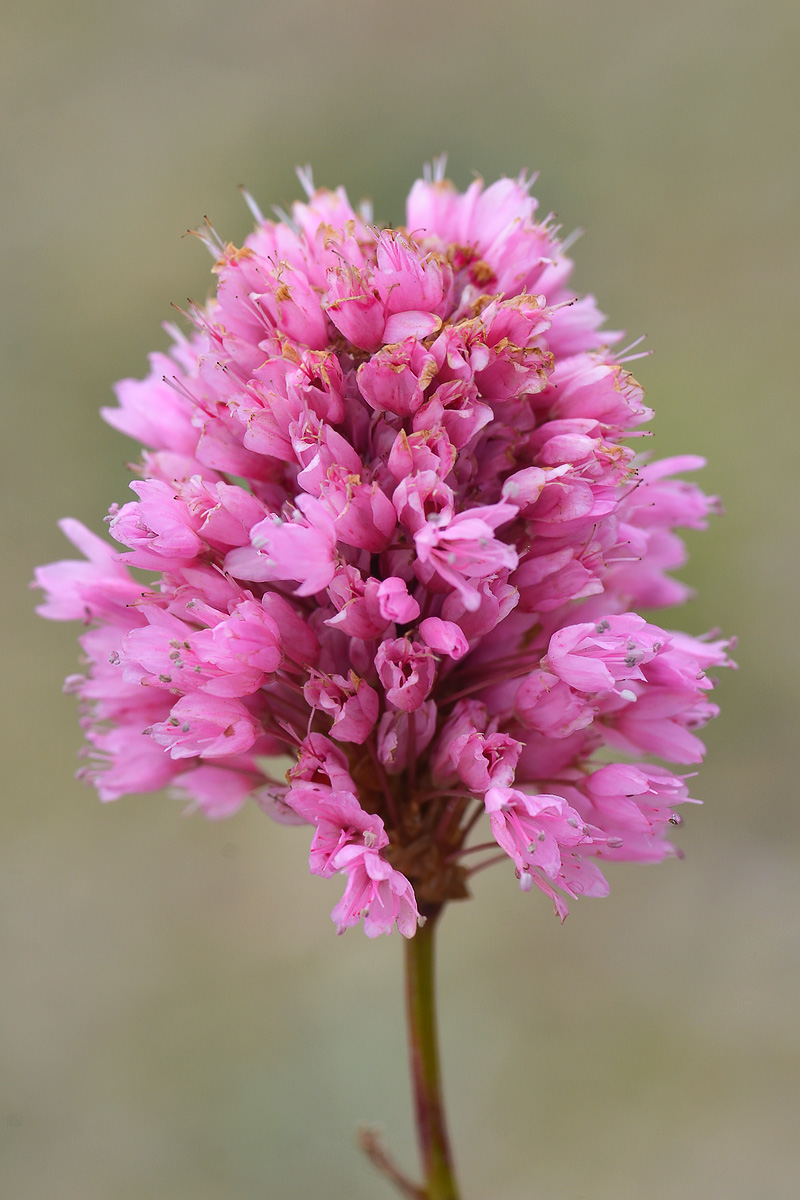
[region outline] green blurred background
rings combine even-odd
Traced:
[[[675,623],[740,634],[740,671],[720,683],[724,716],[708,730],[709,758],[695,789],[707,806],[689,813],[685,862],[613,869],[610,899],[577,904],[561,929],[543,897],[520,895],[510,870],[479,877],[475,902],[452,909],[441,927],[441,991],[447,1091],[466,1200],[789,1200],[800,1194],[798,985],[800,980],[796,731],[798,707],[797,569],[798,81],[800,11],[795,3],[493,0],[491,4],[298,0],[291,6],[240,0],[72,0],[66,4],[6,1],[2,43],[3,321],[5,539],[6,794],[2,818],[3,1045],[0,1078],[0,1195],[10,1200],[296,1200],[305,1196],[387,1200],[393,1194],[352,1148],[356,1121],[382,1121],[400,1159],[414,1161],[401,1006],[399,939],[336,938],[329,916],[340,887],[307,877],[307,836],[249,811],[222,825],[182,817],[176,802],[152,796],[103,807],[72,775],[80,739],[74,702],[59,689],[76,662],[75,628],[37,621],[26,585],[35,564],[66,555],[55,521],[67,513],[100,530],[108,503],[126,499],[126,463],[137,451],[96,416],[117,377],[142,374],[173,302],[203,298],[211,284],[205,250],[182,232],[208,215],[224,237],[241,241],[251,222],[235,186],[244,182],[267,211],[300,195],[293,166],[311,161],[317,181],[372,196],[378,220],[401,221],[404,195],[426,159],[446,149],[455,182],[538,168],[541,206],[587,231],[576,248],[578,288],[595,291],[613,326],[647,336],[653,356],[635,365],[657,411],[655,452],[706,454],[705,488],[723,494],[728,514],[689,542],[694,556],[684,575],[700,592]]]

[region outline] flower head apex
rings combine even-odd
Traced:
[[[576,297],[568,282],[572,265],[550,219],[539,219],[528,179],[475,180],[463,194],[446,180],[441,160],[411,187],[403,228],[377,228],[367,208],[353,209],[344,190],[315,189],[309,169],[299,174],[307,197],[279,220],[267,220],[248,197],[257,225],[241,249],[201,231],[215,256],[216,296],[190,313],[195,330],[152,359],[148,378],[121,382],[107,421],[145,447],[134,499],[110,510],[112,545],[70,519],[61,526],[84,558],[39,568],[43,616],[81,621],[88,671],[67,681],[82,702],[88,777],[106,800],[170,785],[210,818],[225,818],[251,799],[279,823],[311,825],[310,870],[323,878],[344,875],[344,892],[332,915],[339,933],[362,921],[368,937],[396,929],[406,937],[447,901],[468,895],[469,875],[498,858],[510,861],[523,890],[544,891],[563,920],[570,897],[605,895],[602,859],[657,861],[675,852],[666,836],[688,794],[683,779],[648,758],[695,764],[704,754],[697,730],[715,713],[708,671],[727,664],[727,645],[650,625],[636,610],[678,604],[688,591],[668,573],[685,559],[677,527],[702,528],[717,502],[679,476],[703,464],[692,454],[647,463],[626,442],[651,415],[592,296]],[[294,761],[285,782],[270,773],[270,760],[289,754]]]

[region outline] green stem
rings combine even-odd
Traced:
[[[427,920],[405,944],[407,1018],[412,1082],[418,1139],[424,1172],[427,1200],[461,1200],[456,1182],[447,1132],[442,1092],[436,1025],[434,976],[434,931],[441,908],[427,911]]]

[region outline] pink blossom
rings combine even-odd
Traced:
[[[549,671],[537,670],[526,676],[517,690],[515,700],[515,710],[524,728],[535,730],[551,738],[564,738],[592,723],[598,708]]]
[[[328,509],[334,517],[336,533],[339,540],[353,547],[363,548],[373,554],[386,549],[393,535],[397,521],[397,514],[392,502],[385,494],[377,483],[363,483],[360,477],[347,475],[337,468],[331,466],[327,473],[327,478],[320,491],[320,496]]]
[[[415,532],[414,539],[419,562],[433,566],[440,576],[458,590],[468,610],[474,611],[480,606],[480,596],[472,581],[497,576],[502,570],[513,570],[518,564],[518,555],[515,549],[496,538],[494,530],[517,516],[515,505],[497,504],[492,506],[476,508],[442,519],[431,517]]]
[[[603,617],[599,622],[566,626],[553,635],[542,664],[571,687],[586,693],[615,690],[618,684],[644,678],[641,664],[648,662],[669,639],[661,630],[647,625],[644,619],[633,614]],[[630,690],[623,687],[620,694]]]
[[[293,784],[303,781],[313,782],[336,791],[355,792],[355,785],[350,775],[348,762],[345,752],[330,739],[321,734],[312,732],[300,743],[296,764],[289,770],[288,777]]]
[[[330,627],[338,629],[346,635],[366,640],[380,636],[393,618],[382,601],[381,589],[384,584],[373,578],[364,579],[354,567],[346,564],[334,577],[328,589],[329,596],[338,610],[336,615],[327,619],[325,623]],[[411,598],[406,595],[405,600],[410,603]]]
[[[84,753],[91,765],[80,769],[77,778],[84,778],[95,784],[101,801],[112,801],[124,795],[158,790],[170,783],[182,769],[181,764],[166,756],[162,748],[146,736],[147,732],[138,722],[134,724],[119,723],[109,728],[94,726],[87,729],[86,735],[90,748]]]
[[[120,559],[133,566],[151,569],[167,569],[195,559],[205,550],[205,544],[199,533],[202,522],[200,517],[191,512],[187,504],[177,499],[172,488],[160,481],[146,480],[129,486],[140,498],[138,502],[131,502],[112,512],[109,528],[115,539],[132,549]]]
[[[280,634],[276,623],[255,600],[243,600],[227,618],[217,612],[213,613],[214,627],[196,632],[182,620],[156,610],[148,612],[149,625],[132,630],[123,640],[124,678],[175,691],[202,691],[221,696],[243,696],[256,692],[283,662]]]
[[[674,811],[675,805],[689,801],[688,791],[684,780],[661,768],[651,766],[617,763],[602,767],[584,779],[583,789],[597,811],[603,811],[606,817],[615,820],[618,825],[645,831],[665,822],[678,825],[680,821]]]
[[[374,660],[380,680],[386,690],[386,697],[390,704],[409,712],[419,708],[429,693],[435,676],[435,662],[429,648],[421,643],[400,638],[383,641]]]
[[[419,604],[414,597],[409,595],[406,581],[397,577],[389,577],[378,584],[377,595],[380,613],[385,619],[406,623],[412,621],[418,617],[420,613]]]
[[[594,864],[584,860],[574,852],[576,847],[591,845],[599,832],[586,825],[577,811],[569,806],[563,798],[555,795],[528,795],[518,790],[496,787],[486,792],[485,802],[495,840],[514,862],[522,890],[528,891],[534,884],[553,899],[556,911],[563,921],[568,911],[567,902],[555,891],[555,887],[571,896],[608,894],[608,884]]]
[[[243,248],[211,242],[218,290],[205,306],[191,308],[189,336],[171,327],[172,348],[153,357],[145,380],[123,380],[106,420],[146,446],[130,501],[109,510],[110,544],[70,519],[61,527],[84,558],[38,568],[42,616],[80,621],[84,670],[65,685],[78,698],[86,741],[82,771],[104,798],[169,787],[212,820],[231,815],[250,800],[279,823],[311,826],[310,870],[323,877],[345,874],[345,892],[333,914],[339,932],[363,919],[365,932],[414,934],[419,916],[468,891],[469,876],[502,852],[511,858],[523,889],[541,889],[564,917],[568,897],[604,895],[608,887],[597,865],[603,858],[655,862],[674,852],[667,836],[688,793],[684,778],[641,760],[652,754],[672,764],[701,761],[700,729],[716,712],[709,673],[728,664],[728,642],[661,629],[635,610],[680,603],[690,590],[670,574],[686,560],[680,528],[702,529],[719,504],[680,476],[703,465],[693,454],[651,461],[627,442],[651,416],[638,382],[626,371],[593,296],[575,297],[569,257],[550,218],[540,218],[526,177],[455,190],[439,165],[411,188],[404,229],[380,229],[339,190],[313,189],[285,220],[258,219]]]
[[[67,518],[60,522],[61,529],[76,548],[86,555],[86,561],[66,560],[37,568],[35,574],[35,584],[46,592],[46,600],[36,609],[40,615],[59,620],[76,619],[86,621],[97,619],[118,620],[124,625],[128,619],[127,606],[135,602],[142,590],[120,562],[112,547],[77,521]]]
[[[299,495],[296,500],[297,509],[288,521],[274,514],[251,529],[251,547],[231,551],[225,559],[225,569],[239,578],[261,582],[269,580],[298,580],[300,585],[295,591],[298,596],[310,595],[327,587],[334,575],[336,536],[334,523],[318,500],[306,495]]]
[[[419,426],[410,434],[402,429],[394,436],[387,462],[387,466],[397,482],[429,472],[440,482],[449,475],[456,463],[456,447],[443,425],[434,418],[428,426],[429,414],[421,415],[421,409],[413,424]]]
[[[217,759],[237,755],[251,748],[257,739],[259,731],[258,724],[239,700],[207,696],[184,695],[173,707],[168,719],[153,726],[152,735],[154,741],[167,749],[174,760],[198,756]]]
[[[193,409],[192,403],[171,386],[170,378],[175,370],[175,362],[166,355],[155,354],[150,357],[151,375],[147,380],[124,379],[115,386],[115,393],[120,407],[101,409],[102,415],[109,424],[148,447],[194,456],[199,438],[199,431],[192,421]]]
[[[376,351],[381,344],[385,322],[384,306],[370,286],[370,273],[348,263],[345,270],[330,269],[327,285],[328,298],[327,309],[329,318],[344,337],[355,346],[368,351]]]
[[[469,650],[469,642],[459,625],[455,622],[443,620],[437,617],[430,617],[420,622],[419,628],[421,636],[430,649],[437,653],[446,655],[455,660],[462,658]]]
[[[188,771],[172,780],[177,794],[188,798],[192,806],[201,810],[206,817],[213,820],[227,818],[239,810],[252,794],[255,782],[260,782],[258,774],[209,764]]]
[[[340,741],[362,743],[366,740],[375,724],[379,710],[379,699],[376,691],[351,669],[348,677],[337,675],[326,676],[313,672],[304,687],[304,698],[311,708],[325,713],[334,719],[330,730]]]
[[[401,480],[393,492],[392,500],[401,524],[410,532],[417,533],[438,522],[448,522],[453,515],[454,497],[453,490],[441,480],[437,470],[419,470],[412,475]],[[423,539],[427,535],[423,531]]]
[[[376,850],[366,846],[346,845],[331,859],[331,867],[347,875],[347,884],[344,895],[331,914],[340,934],[363,918],[365,934],[369,937],[391,932],[395,923],[402,936],[412,937],[420,917],[411,883],[402,874],[391,867]]]
[[[375,411],[387,411],[403,417],[413,414],[422,404],[426,388],[436,373],[437,367],[436,361],[414,337],[408,337],[402,343],[386,346],[358,368],[358,385],[362,395]]]
[[[416,434],[429,435],[431,430],[441,430],[453,450],[461,449],[468,445],[481,430],[492,421],[494,414],[491,406],[479,400],[477,386],[469,381],[454,379],[439,386],[416,412],[412,424]]]
[[[523,745],[506,734],[497,732],[497,721],[490,721],[486,705],[476,701],[460,701],[443,727],[432,757],[433,778],[444,783],[455,774],[473,793],[482,794],[492,787],[507,787],[513,782],[516,767]]]
[[[355,845],[380,851],[389,843],[381,818],[363,811],[355,794],[350,791],[328,790],[314,783],[305,784],[299,783],[290,788],[285,797],[286,802],[300,817],[317,827],[310,848],[310,869],[312,873],[328,877],[337,872],[336,857],[345,846]]]

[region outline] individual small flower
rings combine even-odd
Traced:
[[[375,657],[375,664],[379,678],[385,690],[386,700],[395,707],[410,712],[419,708],[429,693],[434,681],[436,670],[434,658],[429,647],[421,643],[401,638],[383,640]]]
[[[294,594],[301,596],[311,595],[325,588],[333,579],[335,567],[336,534],[333,520],[322,504],[310,496],[302,494],[295,498],[296,508],[287,521],[275,514],[256,524],[251,531],[251,548],[234,549],[226,556],[225,569],[236,577],[258,582],[288,580],[300,582]]]
[[[669,573],[686,562],[680,528],[702,529],[719,504],[680,476],[703,465],[693,454],[651,461],[631,439],[652,416],[592,296],[574,296],[570,261],[550,219],[540,219],[526,178],[474,183],[460,194],[437,167],[411,188],[403,229],[379,228],[339,190],[314,189],[281,221],[261,218],[241,248],[202,231],[215,256],[216,296],[190,312],[191,332],[170,328],[172,347],[152,357],[146,379],[122,381],[106,420],[145,445],[132,500],[109,510],[109,542],[69,519],[61,527],[84,558],[38,568],[42,616],[80,621],[85,671],[66,681],[80,703],[86,746],[81,772],[105,799],[165,787],[213,820],[229,816],[250,800],[279,823],[311,826],[310,870],[324,878],[345,875],[344,894],[332,913],[339,933],[362,920],[369,937],[397,928],[406,938],[450,900],[467,896],[469,876],[499,855],[510,860],[524,890],[543,890],[563,919],[569,897],[605,895],[602,859],[656,862],[675,852],[667,836],[688,796],[686,779],[646,759],[694,765],[705,753],[698,731],[716,712],[709,672],[729,664],[727,643],[663,629],[635,611],[680,603],[689,589]]]
[[[214,820],[226,818],[237,812],[253,793],[255,782],[261,783],[260,775],[255,772],[207,764],[188,771],[173,778],[173,788],[178,795],[186,798],[208,818]]]
[[[553,899],[556,911],[563,921],[568,912],[567,903],[555,887],[571,896],[584,895],[602,896],[608,893],[607,883],[595,864],[582,859],[574,850],[583,845],[590,846],[598,835],[600,841],[604,840],[600,830],[591,828],[582,821],[580,814],[557,795],[529,795],[516,789],[495,787],[488,790],[484,801],[495,840],[514,862],[522,890],[526,891],[535,885]]]
[[[77,619],[85,622],[100,619],[111,622],[116,619],[123,627],[129,620],[127,608],[139,598],[141,590],[110,545],[75,520],[67,518],[60,522],[61,530],[77,549],[86,555],[86,560],[66,560],[37,568],[35,574],[35,584],[46,592],[47,598],[37,609],[40,615],[59,620]]]
[[[357,377],[359,390],[370,406],[377,411],[391,412],[398,416],[405,417],[414,414],[424,402],[426,386],[437,372],[437,364],[435,359],[413,335],[398,344],[385,346],[358,368]]]
[[[377,595],[379,610],[382,616],[388,621],[396,621],[400,623],[405,623],[415,620],[420,614],[420,609],[418,601],[408,593],[408,584],[401,578],[391,576],[377,584]]]
[[[292,787],[286,796],[286,801],[297,814],[316,826],[310,852],[310,869],[312,873],[328,877],[339,869],[337,857],[344,846],[357,845],[380,851],[389,841],[380,817],[364,812],[353,792],[342,790],[327,790],[319,785],[311,783],[306,785],[298,784]]]
[[[347,845],[334,855],[330,865],[347,876],[347,883],[344,895],[331,914],[340,934],[363,918],[365,934],[369,937],[390,932],[395,925],[403,936],[410,937],[415,933],[420,916],[411,884],[401,873],[393,869],[376,850],[367,846]]]
[[[331,732],[339,741],[363,743],[372,731],[378,716],[379,700],[377,692],[351,669],[348,678],[340,675],[325,676],[315,672],[303,688],[304,698],[311,708],[326,713],[333,718]]]
[[[287,774],[287,779],[294,785],[303,781],[315,783],[331,790],[355,793],[355,785],[350,775],[347,754],[335,742],[321,734],[312,732],[299,745],[295,764]]]
[[[515,548],[497,539],[495,529],[517,516],[517,507],[507,504],[496,504],[488,507],[477,507],[444,519],[429,517],[426,523],[415,532],[414,539],[419,562],[434,568],[439,577],[457,589],[467,609],[474,611],[480,606],[480,596],[473,581],[497,576],[500,572],[513,570],[517,566],[519,559]]]
[[[250,749],[257,740],[260,730],[258,724],[240,701],[209,696],[185,695],[173,706],[167,719],[154,725],[150,731],[154,741],[168,750],[173,759],[199,757],[215,759],[238,755]]]
[[[516,692],[515,703],[515,712],[523,726],[551,738],[565,738],[591,724],[597,714],[598,708],[590,699],[579,694],[554,673],[539,669],[526,676]]]
[[[444,782],[455,774],[473,793],[482,794],[491,788],[507,786],[513,781],[516,767],[523,747],[521,743],[507,734],[497,732],[497,720],[490,720],[486,706],[480,702],[462,700],[456,705],[450,718],[443,727],[438,744],[438,751],[432,759],[433,780]]]
[[[625,698],[632,694],[630,688],[617,686],[644,678],[641,666],[656,655],[669,636],[654,627],[647,626],[644,619],[633,614],[604,617],[596,624],[584,623],[567,626],[553,635],[542,664],[569,686],[585,693],[616,691]]]
[[[469,651],[469,642],[460,626],[454,622],[435,617],[429,617],[420,622],[419,629],[421,636],[429,648],[437,653],[446,655],[455,660],[462,658]]]

